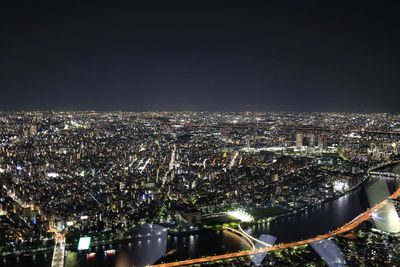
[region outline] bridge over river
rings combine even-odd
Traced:
[[[55,234],[55,244],[53,252],[52,262],[51,263],[51,267],[62,267],[64,266],[65,246],[66,246],[65,241],[65,236],[61,234]]]
[[[384,210],[390,204],[393,199],[397,199],[400,195],[400,184],[398,179],[391,179],[399,177],[399,165],[396,165],[396,173],[384,171],[371,173],[373,175],[370,180],[358,190],[340,198],[303,212],[282,218],[277,221],[260,225],[254,227],[253,236],[257,236],[263,233],[266,233],[278,236],[281,240],[290,240],[274,246],[265,246],[264,248],[223,254],[211,256],[206,256],[192,259],[153,265],[158,267],[165,266],[177,266],[204,263],[208,262],[258,254],[267,252],[311,243],[332,237],[336,235],[350,231],[355,228],[361,223],[371,219],[373,215]],[[375,188],[381,190],[382,186],[375,186],[376,184],[384,186],[389,193],[373,204],[365,192]],[[259,242],[254,237],[246,236],[246,240],[251,239],[256,242]],[[239,231],[241,235],[245,234],[240,226]],[[305,238],[297,238],[297,236],[310,236]],[[347,222],[342,222],[348,218]],[[379,179],[375,177],[379,175]],[[376,192],[369,192],[373,194]]]
[[[400,179],[383,175],[384,172],[400,173],[400,163],[396,168],[379,170],[380,174],[375,173],[371,176],[370,180],[359,188],[342,197],[297,213],[282,217],[272,221],[252,226],[251,236],[255,238],[263,234],[267,234],[277,237],[277,245],[259,250],[243,251],[249,249],[248,242],[236,235],[223,231],[219,232],[209,231],[176,235],[170,235],[167,242],[168,259],[164,258],[160,259],[158,263],[163,261],[170,266],[189,264],[193,262],[204,262],[221,259],[244,256],[301,244],[310,242],[349,230],[362,221],[369,219],[374,211],[379,208],[378,204],[384,201],[388,202],[398,195],[398,188],[400,188]],[[135,264],[137,255],[144,255],[141,251],[146,249],[146,243],[133,239],[126,243],[119,243],[93,247],[91,251],[96,252],[96,258],[91,260],[84,255],[71,251],[65,261],[54,260],[54,264],[58,263],[72,266],[78,262],[80,266],[99,266],[110,267],[115,265],[115,260],[104,257],[104,250],[113,248],[131,257],[131,263]],[[1,267],[28,267],[51,266],[52,258],[46,258],[46,254],[16,258],[9,258],[0,264]],[[380,197],[372,205],[367,196],[372,187],[373,194]],[[61,259],[60,255],[62,251],[62,242],[57,242],[58,246],[55,250],[55,259]],[[379,186],[375,188],[374,184],[380,184],[387,189],[388,195],[380,194]],[[243,225],[244,230],[250,230]],[[189,257],[193,260],[186,261]]]

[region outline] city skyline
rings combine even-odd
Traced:
[[[267,266],[400,266],[400,66],[400,1],[245,1],[241,0],[57,1],[4,1],[0,6],[0,200],[0,267],[66,267]]]
[[[36,112],[0,112],[0,267],[115,266],[145,266],[163,263],[172,266],[216,261],[223,266],[236,265],[288,266],[308,263],[317,266],[334,261],[351,265],[398,265],[400,220],[398,216],[400,189],[400,114],[299,113],[293,112],[222,113],[204,112],[110,112],[78,111],[60,112],[52,111]]]

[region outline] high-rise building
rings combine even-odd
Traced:
[[[309,147],[314,147],[315,145],[315,135],[313,132],[311,135],[310,133],[309,140]]]
[[[323,150],[327,149],[327,144],[326,137],[324,136],[320,136],[318,139],[318,148],[319,150]]]
[[[296,136],[296,146],[297,148],[301,148],[303,145],[303,135],[302,133],[298,133]]]
[[[30,136],[35,136],[37,133],[37,126],[35,125],[31,125],[29,132],[30,132]]]

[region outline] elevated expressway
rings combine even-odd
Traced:
[[[383,207],[387,202],[391,200],[396,199],[400,196],[400,188],[398,188],[393,194],[378,204],[362,213],[351,221],[347,223],[341,227],[331,232],[308,239],[289,243],[274,245],[276,246],[267,246],[260,249],[256,249],[248,251],[243,251],[234,253],[230,253],[218,255],[180,261],[154,265],[152,266],[157,267],[161,267],[178,266],[204,263],[213,261],[224,260],[238,257],[249,256],[261,253],[283,249],[307,244],[325,239],[330,238],[336,235],[347,232],[357,227],[361,223],[370,219],[372,215],[372,213],[377,211]],[[239,229],[240,235],[244,236],[257,242],[263,242],[247,235],[240,227]]]
[[[248,235],[242,230],[241,229],[237,230],[233,228],[227,227],[223,227],[223,229],[231,231],[241,236],[247,240],[250,245],[253,251],[255,248],[255,246],[253,242],[252,243],[252,239],[254,239],[254,238]]]
[[[248,238],[254,241],[255,242],[259,243],[265,247],[270,247],[273,245],[269,244],[268,244],[260,240],[253,237],[245,232],[242,228],[240,224],[238,226],[239,231]]]
[[[51,267],[63,267],[64,265],[65,249],[66,245],[65,241],[65,237],[63,234],[59,234],[55,233],[55,245],[54,247],[52,260]]]

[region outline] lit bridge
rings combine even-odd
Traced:
[[[393,194],[378,204],[362,213],[351,221],[337,229],[328,233],[304,240],[288,243],[269,246],[263,248],[246,251],[237,252],[199,258],[186,260],[154,265],[154,267],[161,267],[178,266],[195,264],[199,264],[207,262],[222,260],[246,256],[251,256],[256,254],[288,248],[303,245],[330,238],[336,235],[350,231],[357,227],[361,223],[368,220],[372,217],[372,213],[377,211],[386,205],[388,201],[398,198],[400,195],[400,188],[398,188]],[[243,233],[244,232],[240,227],[240,231],[236,230],[243,236],[246,235],[246,240],[251,239],[259,242],[263,241],[256,240],[248,235]]]
[[[227,227],[224,226],[223,229],[231,231],[243,237],[250,245],[253,251],[255,248],[255,246],[253,242],[252,241],[252,237],[248,235],[243,231],[241,229],[237,230],[233,228]]]
[[[55,243],[52,260],[51,267],[62,267],[64,266],[65,248],[65,237],[64,235],[55,233]]]

